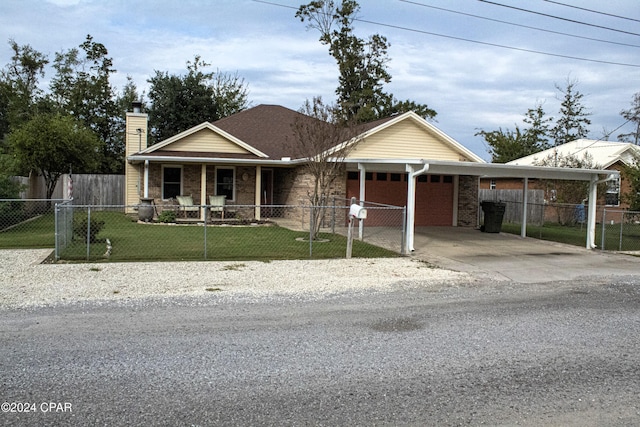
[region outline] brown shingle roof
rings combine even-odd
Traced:
[[[291,146],[295,144],[296,138],[292,127],[296,120],[306,120],[313,121],[318,120],[282,106],[262,104],[216,121],[212,124],[266,154],[273,160],[278,160],[284,157],[296,158]],[[372,129],[392,119],[392,116],[358,126],[358,132],[364,132]]]
[[[284,157],[294,157],[294,154],[290,148],[296,139],[292,127],[296,120],[317,120],[282,106],[262,104],[217,121],[212,124],[266,154],[272,159],[278,160]]]

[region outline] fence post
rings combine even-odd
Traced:
[[[406,211],[407,207],[405,206],[404,205],[402,212],[402,222],[401,243],[401,255],[406,255],[405,241],[406,237],[406,225],[407,221],[406,216]]]
[[[604,251],[605,249],[605,243],[606,223],[606,209],[603,209],[602,227],[601,246],[601,250]]]
[[[624,217],[624,213],[622,213],[621,217],[620,226],[619,245],[619,251],[622,251],[623,233]]]
[[[310,210],[310,220],[309,241],[309,257],[312,258],[313,241],[314,235],[314,230],[315,226],[314,215],[313,209],[314,209],[313,205],[310,205],[309,212]]]
[[[92,207],[88,206],[87,215],[87,245],[86,256],[86,260],[89,261],[90,257],[90,242],[91,224],[90,219],[91,221],[91,208]]]
[[[60,233],[58,221],[59,221],[59,207],[57,202],[54,207],[54,233],[55,244],[54,257],[57,262],[59,259],[59,251],[60,253],[59,246],[60,245],[59,238],[59,231]]]
[[[208,207],[206,204],[204,207],[204,260],[207,260],[207,225],[208,211]]]

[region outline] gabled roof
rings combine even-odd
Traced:
[[[372,136],[380,132],[403,121],[409,120],[428,132],[437,136],[439,141],[447,145],[455,151],[471,161],[479,163],[486,163],[484,160],[442,131],[414,112],[411,111],[396,115],[367,124],[361,137],[366,138]]]
[[[239,139],[233,135],[228,133],[216,126],[215,126],[208,122],[204,122],[163,141],[153,145],[140,152],[140,154],[148,154],[159,151],[173,143],[174,143],[203,130],[207,129],[217,134],[248,151],[258,157],[268,157],[268,155]]]
[[[632,163],[634,159],[633,152],[640,156],[640,147],[630,143],[624,143],[609,141],[578,139],[562,145],[555,147],[518,159],[508,162],[507,165],[534,165],[548,157],[556,155],[564,157],[571,156],[583,157],[587,152],[593,161],[599,168],[606,169],[617,162],[628,164]]]
[[[295,146],[297,138],[293,126],[299,120],[319,122],[317,119],[278,105],[259,105],[211,123],[205,122],[148,148],[138,153],[128,157],[129,161],[160,160],[164,161],[201,162],[231,162],[234,158],[242,162],[261,163],[266,162],[275,164],[279,162],[296,163],[303,159],[296,159]],[[400,122],[408,121],[436,136],[438,141],[459,153],[465,158],[473,162],[484,163],[482,159],[421,117],[412,112],[407,112],[360,125],[357,131],[365,138],[375,135]],[[208,150],[207,146],[201,145],[195,150],[187,150],[183,142],[203,131],[212,132],[230,143],[247,151],[233,153],[228,150]]]

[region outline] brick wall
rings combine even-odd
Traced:
[[[458,213],[458,226],[465,227],[477,227],[478,209],[479,204],[478,197],[478,177],[470,176],[459,176],[459,190]]]

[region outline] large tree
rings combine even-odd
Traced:
[[[389,44],[385,36],[375,34],[364,40],[354,35],[353,23],[360,8],[356,0],[343,0],[338,5],[332,0],[317,0],[299,7],[296,16],[303,22],[308,21],[308,27],[319,31],[321,43],[329,46],[329,53],[336,60],[339,71],[339,82],[336,92],[342,120],[348,121],[354,119],[360,122],[367,122],[396,113],[414,110],[425,118],[433,118],[437,113],[426,105],[419,105],[412,101],[397,101],[392,94],[385,92],[384,85],[392,80],[387,67]]]
[[[245,109],[249,106],[247,87],[244,80],[235,75],[231,75],[204,71],[210,64],[204,62],[199,56],[195,56],[194,62],[187,61],[187,75],[171,75],[167,72],[156,71],[154,76],[149,79],[150,86],[149,93],[150,105],[148,111],[149,115],[151,143],[158,142],[206,121],[212,122]]]
[[[69,114],[94,131],[102,143],[102,150],[98,154],[100,163],[97,169],[103,173],[120,173],[123,169],[124,141],[119,138],[117,127],[117,119],[120,113],[116,101],[115,90],[110,82],[110,77],[115,71],[112,60],[108,55],[108,51],[103,44],[94,41],[89,34],[80,46],[80,50],[75,48],[57,53],[53,64],[56,74],[50,83],[51,97],[59,111],[65,114]]]
[[[8,142],[20,169],[29,172],[33,171],[44,177],[46,186],[46,198],[50,199],[60,176],[71,169],[76,172],[85,173],[95,169],[101,145],[99,140],[93,131],[85,127],[84,124],[67,115],[55,114],[39,114],[15,129],[8,136]]]
[[[563,88],[556,84],[556,89],[561,93],[559,99],[561,102],[558,118],[555,125],[552,129],[552,135],[555,141],[555,147],[577,139],[586,138],[589,132],[588,127],[591,123],[589,118],[590,114],[587,110],[583,103],[583,94],[577,90],[577,80],[573,80],[567,79],[566,86],[567,87]]]
[[[13,52],[11,60],[0,72],[0,139],[7,134],[12,126],[17,126],[28,120],[36,110],[35,106],[39,103],[43,95],[42,90],[38,88],[39,78],[44,77],[44,69],[49,61],[45,55],[35,50],[29,45],[19,45],[13,39],[8,42]]]
[[[337,179],[344,170],[344,160],[360,141],[361,128],[355,121],[345,122],[341,116],[340,110],[334,105],[325,105],[319,96],[310,101],[308,99],[300,110],[301,116],[293,124],[294,141],[291,141],[291,149],[296,158],[304,159],[306,171],[312,177],[313,187],[308,192],[308,197],[313,210],[314,227],[312,227],[312,237],[316,237],[321,225],[321,219],[324,215],[324,207],[335,190],[334,185]]]
[[[640,92],[638,92],[633,95],[633,99],[631,103],[631,108],[621,111],[620,114],[635,127],[633,129],[631,132],[618,135],[618,140],[622,142],[630,142],[637,145],[640,145]]]

